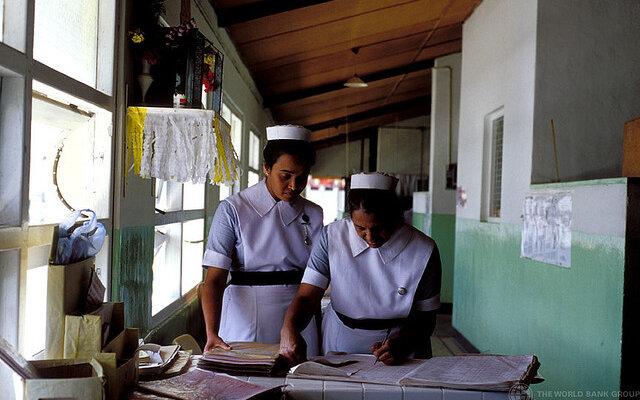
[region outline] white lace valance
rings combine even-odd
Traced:
[[[225,184],[229,185],[238,180],[241,173],[240,162],[232,145],[229,125],[219,114],[212,110],[129,107],[127,121],[127,164],[131,166],[138,175],[145,178],[151,177],[180,182],[204,183],[208,180],[212,184]],[[133,161],[129,161],[132,153]]]

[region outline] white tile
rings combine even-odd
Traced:
[[[507,392],[483,392],[483,400],[510,400],[510,398]]]
[[[285,389],[286,398],[292,400],[323,400],[323,381],[319,380],[310,380],[304,379],[286,378],[287,387]]]
[[[480,391],[461,390],[449,389],[443,389],[443,400],[482,400],[482,392]]]
[[[276,386],[285,384],[285,377],[277,377],[255,376],[249,376],[248,382],[262,386]]]
[[[402,390],[400,386],[365,383],[363,383],[363,389],[364,393],[363,400],[403,400],[403,394]]]
[[[324,400],[362,400],[363,389],[361,383],[344,382],[336,381],[324,381]]]
[[[438,388],[424,388],[418,387],[402,386],[403,394],[403,400],[442,400],[443,398],[442,389]]]

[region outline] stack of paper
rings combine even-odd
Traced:
[[[279,352],[279,345],[250,342],[228,342],[232,350],[225,350],[218,348],[205,352],[198,363],[198,367],[202,369],[228,373],[238,375],[274,375],[286,370],[284,364],[278,356]]]
[[[516,384],[528,385],[533,382],[540,364],[535,355],[468,355],[466,356],[444,357],[435,357],[426,361],[399,381],[400,384],[407,385],[431,386],[461,389],[471,389],[493,391],[507,391]]]
[[[198,369],[194,369],[182,375],[166,379],[139,383],[137,389],[166,398],[185,400],[199,400],[203,399],[216,400],[228,400],[235,399],[240,400],[259,399],[264,400],[271,399],[278,400],[282,398],[282,385],[257,385],[224,375]],[[143,399],[152,398],[156,399],[159,397],[149,397],[138,394],[127,398],[138,398]]]
[[[516,384],[526,385],[543,381],[536,373],[540,365],[535,355],[468,355],[449,357],[437,357],[427,360],[407,360],[403,364],[390,366],[377,362],[373,355],[332,355],[321,358],[316,357],[291,369],[289,376],[300,378],[399,385],[495,391],[507,391]]]
[[[180,346],[176,345],[162,346],[155,344],[148,343],[139,347],[139,372],[141,376],[149,375],[156,376],[162,373],[175,361],[179,353]]]

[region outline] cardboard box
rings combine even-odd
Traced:
[[[75,263],[67,265],[50,264],[48,270],[46,318],[46,336],[45,357],[51,359],[58,359],[63,358],[64,350],[64,333],[65,315],[79,315],[86,299],[86,295],[94,267],[94,257]]]
[[[41,378],[37,379],[23,379],[24,400],[34,400],[58,398],[84,400],[104,400],[104,375],[102,366],[96,360],[67,359],[47,360],[29,361],[30,365],[36,369]]]
[[[622,172],[622,177],[640,177],[640,118],[625,122],[624,128]]]
[[[128,386],[137,384],[139,375],[138,348],[138,341],[139,333],[137,328],[125,328],[122,332],[111,341],[103,348],[102,352],[95,355],[96,360],[98,360],[102,367],[107,380],[106,387],[106,399],[115,400],[119,399],[124,389]]]

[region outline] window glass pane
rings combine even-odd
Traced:
[[[24,121],[22,116],[24,105],[24,85],[25,81],[23,77],[11,77],[3,76],[0,81],[0,226],[19,226],[21,222],[23,170]]]
[[[26,44],[27,0],[0,0],[0,41],[22,52],[25,52]]]
[[[208,93],[205,91],[206,87],[203,83],[202,88],[202,92],[201,97],[202,107],[203,109],[207,109],[208,108],[207,106],[208,102],[207,101],[208,97]]]
[[[493,126],[493,160],[491,194],[490,192],[491,198],[490,205],[491,203],[490,217],[500,217],[501,205],[502,162],[503,144],[503,116],[494,121]]]
[[[34,42],[34,58],[63,73],[92,87],[96,87],[96,72],[98,49],[98,28],[99,0],[67,0],[63,1],[35,0]]]
[[[250,131],[249,138],[249,167],[255,169],[253,170],[258,170],[260,166],[260,140],[258,136],[252,131]]]
[[[0,0],[0,41],[4,41],[4,0]]]
[[[221,201],[228,197],[232,194],[233,187],[232,185],[226,186],[228,185],[220,185],[219,190],[219,200]]]
[[[182,224],[178,223],[166,225],[157,226],[155,232],[154,256],[153,267],[152,302],[152,313],[154,315],[180,297],[180,274],[181,230]]]
[[[202,265],[202,261],[204,245],[204,218],[186,222],[183,225],[182,274],[182,293],[183,295],[197,285],[202,279],[203,274]]]
[[[248,186],[251,186],[259,182],[260,179],[258,174],[257,173],[252,171],[248,171]]]
[[[111,113],[34,81],[34,95],[32,103],[30,173],[29,190],[29,224],[34,225],[57,222],[70,211],[65,202],[74,209],[89,208],[95,211],[98,218],[108,218],[110,201],[112,118]],[[54,185],[54,175],[58,185]]]
[[[222,104],[222,110],[221,114],[222,118],[228,122],[230,125],[231,121],[231,112],[229,108],[226,104]]]
[[[188,210],[200,209],[204,209],[204,202],[205,184],[184,183],[184,199],[183,203],[184,205],[183,209]]]
[[[28,266],[26,284],[26,292],[25,296],[26,300],[25,314],[25,332],[29,333],[24,337],[25,343],[21,346],[24,350],[23,355],[28,358],[32,358],[37,353],[45,349],[46,314],[46,296],[42,295],[47,292],[48,262],[47,262],[50,250],[50,245],[28,248]]]
[[[0,335],[17,349],[18,335],[18,311],[19,295],[18,291],[19,287],[20,263],[20,249],[12,249],[14,250],[0,251]]]
[[[231,133],[232,143],[235,150],[240,158],[242,154],[241,150],[242,140],[242,123],[241,119],[232,113],[231,118]]]
[[[183,186],[182,183],[167,181],[160,179],[156,179],[156,200],[155,207],[160,210],[165,211],[176,211],[182,209],[182,190]]]

